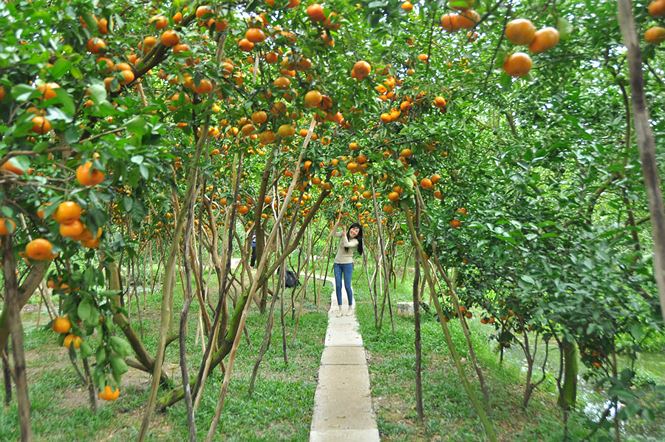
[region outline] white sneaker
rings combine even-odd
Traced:
[[[354,313],[355,309],[351,307],[348,307],[346,314],[346,316],[352,316]]]
[[[337,311],[337,312],[335,316],[338,317],[338,318],[343,316],[343,313],[341,309],[340,309],[338,310]]]

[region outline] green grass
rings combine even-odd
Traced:
[[[230,441],[243,440],[308,440],[319,366],[327,323],[326,304],[322,303],[320,311],[310,301],[313,297],[310,284],[296,339],[292,340],[295,328],[290,315],[285,316],[289,364],[283,362],[278,301],[271,345],[261,365],[253,396],[249,398],[247,390],[252,368],[262,340],[267,316],[260,315],[253,304],[247,323],[251,345],[244,339],[240,345],[226,402],[217,433],[217,439]],[[110,440],[115,441],[135,440],[138,434],[149,389],[149,376],[132,368],[123,379],[120,399],[113,403],[101,402],[97,414],[90,410],[87,393],[70,363],[65,349],[58,347],[53,332],[41,328],[27,327],[25,347],[28,353],[28,377],[32,407],[31,418],[35,440],[62,441]],[[183,441],[188,435],[185,403],[181,401],[163,413],[157,413],[153,418],[149,440]],[[196,417],[197,439],[204,439],[218,401],[223,375],[218,367],[210,376]],[[143,315],[144,342],[150,353],[155,354],[161,296],[157,295],[147,301]],[[201,345],[195,342],[198,306],[193,302],[188,324],[187,346],[190,377],[196,373],[201,356]],[[0,413],[0,440],[17,440],[19,436],[15,399],[9,408]],[[169,347],[166,358],[167,370],[172,370],[176,381],[181,377],[178,362],[178,342]],[[178,319],[182,303],[182,293],[179,287],[176,293],[175,309]],[[290,293],[286,293],[285,308],[290,307]],[[139,331],[138,318],[135,314],[133,325]],[[44,314],[42,324],[48,316]]]

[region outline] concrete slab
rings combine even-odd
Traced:
[[[372,406],[370,387],[365,351],[354,311],[348,316],[338,317],[333,280],[333,290],[331,294],[331,307],[323,354],[320,367],[310,434],[310,442],[327,441],[345,441],[372,442],[380,440],[376,419]],[[345,292],[343,312],[347,311]]]
[[[329,346],[324,349],[321,361],[321,365],[362,365],[366,364],[366,355],[363,347],[355,346]]]
[[[338,442],[342,441],[347,442],[355,442],[378,441],[380,440],[379,436],[378,429],[370,429],[366,430],[338,430],[316,431],[312,431],[310,435],[310,442]]]

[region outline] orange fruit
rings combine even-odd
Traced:
[[[506,24],[505,34],[506,38],[512,43],[518,45],[529,45],[535,39],[536,28],[530,20],[526,19],[515,19]]]
[[[249,52],[250,51],[254,48],[254,43],[245,38],[242,38],[238,43],[239,48],[243,51]]]
[[[447,102],[445,98],[440,96],[436,96],[434,100],[434,105],[439,108],[445,108],[447,104]]]
[[[98,30],[101,34],[105,35],[109,33],[108,25],[108,21],[106,18],[102,18],[97,21]]]
[[[434,186],[433,185],[432,181],[428,178],[423,178],[420,183],[420,186],[424,189],[430,189]]]
[[[4,172],[12,173],[17,175],[21,175],[25,172],[24,171],[18,164],[14,158],[10,158],[10,159],[0,166],[0,170]]]
[[[560,36],[558,30],[552,27],[547,27],[537,31],[533,40],[529,45],[529,49],[532,53],[537,54],[548,50],[556,46],[559,42]]]
[[[69,332],[72,326],[71,321],[66,317],[56,317],[52,324],[52,329],[57,333],[63,334]]]
[[[277,134],[282,138],[287,138],[293,136],[295,133],[295,128],[289,124],[282,124],[278,129]]]
[[[656,17],[660,17],[665,16],[665,0],[653,0],[648,6],[648,11],[651,16]]]
[[[250,28],[246,31],[245,38],[248,40],[253,43],[258,43],[262,42],[266,39],[266,35],[265,34],[261,29],[257,28]]]
[[[206,79],[202,79],[199,83],[199,85],[195,88],[195,92],[199,94],[206,94],[212,92],[213,88],[212,82],[210,80]]]
[[[120,84],[121,84],[125,85],[131,83],[135,78],[133,71],[129,70],[122,70],[120,74],[122,78],[120,82]]]
[[[60,224],[59,231],[61,236],[65,237],[74,238],[80,236],[84,231],[84,226],[82,222],[78,220],[76,220],[69,223],[64,223]]]
[[[253,113],[251,118],[254,123],[257,124],[262,124],[266,122],[268,118],[268,114],[264,111],[257,111]]]
[[[173,21],[177,24],[178,24],[182,21],[183,17],[182,13],[181,12],[177,12],[173,17]]]
[[[173,47],[173,51],[176,55],[177,54],[190,51],[191,50],[189,45],[181,43],[176,45]]]
[[[461,227],[461,221],[456,219],[454,219],[450,221],[450,226],[453,228],[457,228]]]
[[[7,218],[1,218],[0,216],[0,236],[5,236],[11,234],[15,231],[16,227],[16,223],[12,220]]]
[[[70,201],[63,201],[58,207],[55,212],[54,217],[57,223],[64,224],[70,223],[76,220],[79,220],[82,213],[82,208],[76,202]]]
[[[160,38],[161,43],[165,46],[168,47],[173,47],[180,43],[180,38],[177,32],[173,30],[168,30],[164,32],[163,32]]]
[[[352,69],[351,76],[359,80],[363,80],[365,78],[371,73],[371,65],[366,61],[362,60],[355,63]]]
[[[243,215],[247,214],[250,210],[248,206],[246,205],[240,205],[238,208],[238,214],[239,212],[242,216]]]
[[[100,38],[94,37],[89,39],[85,47],[89,50],[88,51],[94,54],[100,53],[106,49],[106,43]]]
[[[118,399],[120,393],[120,389],[116,389],[112,390],[110,386],[106,385],[103,391],[100,391],[98,395],[100,399],[108,401],[114,401]]]
[[[52,128],[50,121],[44,117],[40,116],[32,117],[32,131],[38,134],[45,134],[49,132]]]
[[[462,207],[461,207],[456,210],[456,213],[458,213],[462,215],[466,215],[468,213],[466,208]]]
[[[413,9],[413,5],[411,2],[407,1],[406,1],[401,4],[401,9],[405,11],[406,12],[411,12]]]
[[[657,45],[665,41],[665,28],[657,26],[653,26],[645,32],[644,37],[645,41],[652,44]]]
[[[321,103],[323,98],[321,93],[320,92],[316,90],[311,90],[313,91],[310,91],[305,94],[304,101],[305,107],[311,108],[318,107]]]
[[[480,16],[475,10],[471,9],[466,9],[468,10],[461,11],[457,18],[457,22],[460,28],[470,29],[474,27],[480,20]]]
[[[55,98],[57,94],[54,89],[59,88],[59,85],[56,83],[43,83],[37,86],[37,90],[41,93],[41,98],[44,100]]]
[[[521,52],[516,52],[507,57],[504,62],[503,67],[505,72],[509,75],[515,77],[521,77],[526,76],[529,72],[532,66],[532,61],[528,54]]]
[[[197,19],[198,18],[202,18],[208,15],[213,13],[213,11],[211,7],[207,5],[203,5],[198,7],[195,14]]]
[[[448,32],[457,32],[460,28],[459,18],[457,14],[445,14],[440,18],[440,23],[441,27]]]
[[[441,178],[442,177],[438,174],[435,174],[430,177],[430,178],[433,184],[435,184],[439,182]]]
[[[148,53],[157,43],[157,38],[153,36],[146,36],[143,41],[143,45],[142,50],[143,48],[144,53]]]
[[[25,253],[28,258],[33,260],[40,261],[52,259],[53,255],[52,250],[52,244],[47,240],[42,238],[38,238],[31,241],[27,244],[25,249]]]
[[[307,7],[306,12],[311,20],[317,22],[321,22],[325,21],[326,17],[323,8],[320,4],[315,3]]]
[[[400,196],[399,192],[393,191],[388,194],[388,199],[393,202],[395,202],[399,200]]]
[[[6,94],[6,92],[4,86],[0,85],[0,101],[1,101],[5,98]]]
[[[442,193],[440,190],[435,190],[433,193],[434,197],[440,200],[443,198],[443,194]]]
[[[73,334],[68,334],[65,338],[63,342],[63,346],[67,348],[69,348],[73,345],[75,349],[79,349],[83,341],[81,337]]]
[[[104,173],[92,167],[92,162],[88,161],[77,168],[76,172],[76,176],[77,180],[81,185],[86,186],[93,186],[99,184],[104,181],[105,177]]]
[[[168,24],[168,20],[165,16],[161,15],[155,15],[150,19],[149,23],[154,25],[157,29],[162,29],[166,28]]]
[[[273,85],[279,88],[286,88],[290,86],[291,81],[287,77],[281,76],[274,80]]]

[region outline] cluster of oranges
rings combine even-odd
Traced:
[[[537,31],[535,27],[531,21],[527,19],[516,19],[507,23],[505,30],[505,37],[512,43],[516,45],[523,45],[528,46],[530,52],[536,54],[544,52],[554,47],[559,43],[560,37],[558,30],[552,27],[546,27]],[[515,77],[522,77],[527,75],[531,69],[532,65],[532,61],[529,55],[523,52],[515,52],[507,57],[504,61],[503,69],[509,75]]]
[[[651,44],[657,45],[665,41],[665,28],[658,26],[652,26],[645,32],[644,37],[645,41]],[[653,0],[648,6],[648,11],[651,16],[656,18],[665,17],[665,0]]]
[[[70,333],[72,326],[71,321],[65,316],[55,318],[52,324],[52,328],[56,333],[63,334],[67,334],[63,341],[63,346],[67,348],[71,348],[78,349],[81,347],[83,340],[80,336]]]

